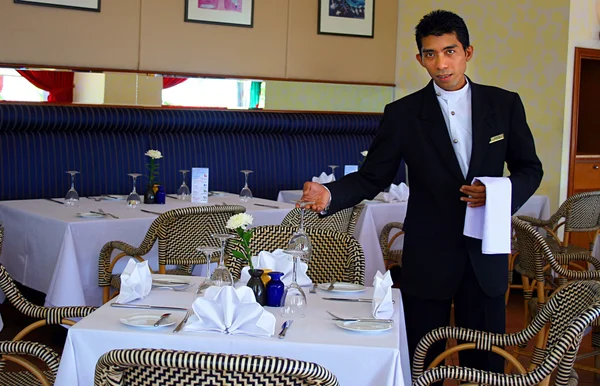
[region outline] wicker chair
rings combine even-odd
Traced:
[[[277,357],[249,355],[217,354],[157,349],[122,349],[110,351],[101,356],[96,365],[94,386],[122,386],[187,385],[200,386],[221,385],[244,386],[257,385],[298,386],[302,385],[339,386],[337,379],[329,370],[315,363]]]
[[[337,281],[364,284],[365,259],[362,248],[356,239],[348,234],[331,230],[314,228],[304,228],[312,243],[313,249],[308,266],[307,274],[314,283],[321,283]],[[285,249],[289,240],[298,228],[277,225],[255,226],[250,245],[253,255],[257,255],[260,251],[267,251],[271,252],[278,248]],[[230,258],[230,264],[231,272],[234,278],[239,278],[242,267],[242,262],[235,258]],[[228,242],[226,256],[231,256],[233,244]]]
[[[387,269],[397,266],[402,267],[402,250],[392,250],[391,248],[396,239],[404,234],[403,227],[403,223],[399,222],[390,222],[383,227],[379,237],[379,241],[382,252],[385,265]],[[398,230],[391,238],[390,235],[393,230]]]
[[[583,336],[588,326],[600,316],[600,283],[596,281],[575,281],[567,284],[555,292],[529,325],[522,331],[511,334],[496,334],[455,327],[445,327],[436,329],[426,335],[418,344],[413,361],[413,385],[417,386],[426,385],[439,380],[452,379],[488,385],[517,386],[547,383],[552,372],[558,368],[555,385],[568,385],[574,381],[573,364]],[[448,356],[459,351],[476,348],[500,354],[517,368],[520,374],[502,374],[456,366],[446,366],[434,367]],[[530,341],[534,336],[542,331],[546,323],[550,323],[547,346],[543,353],[540,365],[527,373],[519,361],[500,347],[517,345]],[[426,352],[433,343],[445,339],[457,339],[467,342],[444,352],[433,361],[428,370],[423,371]]]
[[[10,372],[0,371],[0,385],[8,385],[31,386],[37,385],[50,386],[54,384],[59,365],[59,356],[54,350],[42,344],[33,342],[21,341],[0,341],[0,354],[2,354],[2,359],[16,363],[27,370]],[[20,356],[25,355],[37,357],[46,364],[48,370],[43,371],[26,359]]]
[[[589,244],[588,253],[592,251],[600,229],[600,191],[592,191],[575,194],[564,201],[556,212],[547,220],[541,220],[533,217],[525,216],[519,216],[519,219],[529,222],[532,226],[544,228],[548,234],[547,242],[554,251],[559,251],[565,253],[577,253],[585,251],[585,248],[569,244],[571,232],[579,232],[592,233]],[[557,234],[558,229],[563,226],[565,234],[562,242]]]
[[[194,264],[205,264],[207,259],[196,250],[200,245],[219,245],[218,241],[210,235],[217,233],[227,233],[225,225],[230,216],[245,212],[245,207],[236,205],[220,205],[218,206],[197,206],[171,210],[164,213],[154,220],[139,247],[134,247],[122,241],[111,241],[105,244],[101,250],[99,258],[99,286],[103,288],[103,302],[105,303],[111,298],[110,291],[111,287],[120,289],[120,274],[113,274],[113,268],[117,261],[123,257],[129,256],[143,262],[142,256],[149,252],[158,239],[158,253],[159,273],[186,275],[191,275]],[[178,265],[177,269],[166,271],[166,265]],[[122,251],[110,261],[114,250]],[[214,261],[219,261],[217,256]]]
[[[304,216],[304,228],[309,228],[329,229],[353,235],[356,227],[357,222],[364,208],[364,204],[360,204],[351,208],[347,208],[339,211],[330,216],[320,217],[317,213],[310,211],[305,211]],[[281,226],[299,227],[300,212],[301,208],[294,208],[283,218]]]

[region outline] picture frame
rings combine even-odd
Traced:
[[[374,38],[374,20],[375,0],[319,0],[318,19],[317,30],[318,34],[348,36],[366,38]]]
[[[14,0],[14,3],[19,4],[23,4],[41,6],[61,8],[97,12],[101,12],[101,0]]]
[[[254,0],[185,0],[185,9],[184,22],[191,22],[220,25],[253,28]]]

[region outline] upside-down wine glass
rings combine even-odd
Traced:
[[[205,289],[213,285],[211,278],[211,264],[212,256],[215,252],[219,251],[219,247],[209,246],[202,246],[196,249],[206,256],[206,274],[204,279],[202,283],[197,287],[196,295],[201,295]]]
[[[339,167],[338,165],[328,165],[329,168],[331,168],[331,172],[334,178],[335,181],[335,169]]]
[[[302,288],[297,284],[297,265],[298,259],[302,260],[306,258],[307,254],[306,251],[297,249],[288,249],[283,252],[292,255],[293,260],[292,281],[289,285],[285,287],[281,302],[281,317],[288,319],[297,319],[302,318],[305,316],[304,312],[306,308],[307,304],[306,296]]]
[[[188,186],[186,184],[186,174],[190,171],[188,170],[179,170],[179,172],[181,172],[183,176],[182,177],[183,181],[180,187],[177,192],[177,195],[180,200],[188,200],[190,197],[190,190]]]
[[[65,197],[65,203],[66,205],[75,206],[78,204],[79,198],[78,192],[76,191],[74,187],[75,179],[75,175],[81,173],[77,171],[66,171],[67,174],[70,174],[71,178],[71,185]]]
[[[294,233],[288,243],[288,249],[301,250],[306,253],[305,259],[309,260],[312,252],[312,245],[308,236],[303,229],[305,206],[314,204],[314,202],[305,201],[299,200],[292,200],[291,202],[300,205],[300,219],[299,226],[298,230]]]
[[[253,198],[252,193],[248,186],[248,175],[254,172],[251,170],[242,170],[239,172],[244,173],[245,177],[245,184],[241,191],[239,195],[240,200],[244,202],[247,202],[248,200]]]
[[[133,181],[133,188],[131,192],[128,196],[126,200],[127,207],[133,209],[141,202],[141,198],[137,192],[136,189],[136,178],[142,175],[139,173],[129,173],[128,175],[132,177]]]
[[[234,281],[232,276],[230,272],[225,265],[224,260],[224,255],[225,245],[228,239],[235,237],[234,235],[230,234],[213,234],[212,237],[219,239],[221,243],[220,252],[220,259],[218,267],[214,271],[211,276],[212,285],[221,287],[226,286],[233,286]]]

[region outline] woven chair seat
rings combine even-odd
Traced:
[[[577,245],[571,244],[565,248],[560,246],[558,242],[555,238],[549,236],[545,238],[548,245],[553,252],[558,253],[577,254],[581,253],[585,254],[589,254],[588,249],[582,247]]]
[[[42,383],[31,373],[27,371],[19,371],[17,372],[0,372],[0,385],[13,386],[38,386]],[[46,377],[53,385],[55,376],[52,371],[46,370],[42,372]]]
[[[314,228],[334,230],[340,232],[346,233],[350,235],[354,235],[356,224],[364,208],[364,204],[360,204],[351,208],[347,208],[328,216],[322,217],[316,213],[311,211],[305,211],[304,215],[303,224],[304,228]],[[285,216],[280,225],[284,226],[295,227],[299,227],[300,212],[301,208],[294,208]]]
[[[190,276],[190,272],[186,269],[176,268],[175,269],[171,269],[166,271],[166,274],[171,275],[173,275]],[[115,288],[116,289],[120,289],[121,279],[120,280],[121,275],[120,273],[118,274],[113,274],[111,277],[111,287]]]

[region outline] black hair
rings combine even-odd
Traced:
[[[422,48],[422,38],[429,36],[441,36],[445,34],[455,33],[459,42],[460,42],[465,50],[470,45],[468,29],[463,19],[453,12],[442,10],[436,10],[429,13],[423,17],[415,28],[415,36],[418,49],[420,55]]]

